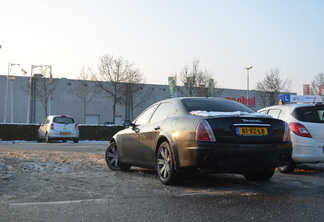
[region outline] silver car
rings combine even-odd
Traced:
[[[50,115],[45,119],[41,125],[38,130],[37,137],[37,141],[39,142],[43,141],[50,142],[53,140],[63,140],[64,143],[67,140],[72,140],[75,142],[73,143],[78,143],[79,139],[79,133],[78,124],[77,124],[72,116],[64,115]]]
[[[264,108],[258,111],[264,113],[268,114],[274,117],[285,121],[288,123],[291,130],[291,139],[293,147],[292,159],[290,161],[288,165],[278,168],[280,172],[287,173],[292,173],[294,170],[297,163],[313,163],[324,162],[324,133],[323,135],[324,127],[324,104],[313,104],[307,103],[305,104],[291,104],[277,105]]]

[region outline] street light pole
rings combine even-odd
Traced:
[[[5,103],[4,118],[4,123],[6,123],[6,118],[8,103],[8,91],[9,77],[11,73],[11,66],[18,65],[16,66],[20,66],[20,64],[14,64],[8,63],[8,70],[7,79],[6,90]]]
[[[249,94],[248,96],[249,90],[249,70],[254,67],[252,66],[245,68],[247,71],[247,106],[249,102]]]
[[[11,82],[11,123],[13,123],[13,81],[16,77],[12,75],[10,76],[8,76],[8,78]]]
[[[6,89],[5,100],[5,104],[4,117],[4,121],[2,122],[6,123],[6,117],[8,102],[8,89],[9,79],[8,79],[10,67],[10,63],[8,63],[8,71],[7,78]]]
[[[30,123],[30,118],[31,102],[32,86],[33,70],[34,68],[43,67],[39,65],[31,65],[31,70],[30,81],[29,79],[30,83],[29,92],[28,100],[27,115],[27,121],[25,122]]]
[[[43,65],[47,68],[50,68],[50,77],[49,82],[50,86],[49,93],[48,108],[48,115],[50,115],[51,106],[52,92],[51,93],[52,89],[52,65]]]

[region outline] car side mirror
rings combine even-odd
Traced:
[[[129,120],[125,120],[122,122],[123,126],[124,126],[128,127],[132,125],[131,121]]]

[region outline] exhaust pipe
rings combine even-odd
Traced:
[[[219,159],[221,158],[217,155],[207,155],[202,159],[207,162],[213,162],[221,160]]]
[[[280,161],[289,161],[291,157],[290,155],[281,155],[279,158]]]

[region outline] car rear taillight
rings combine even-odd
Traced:
[[[292,123],[289,124],[290,129],[297,135],[304,137],[307,137],[312,138],[311,134],[309,132],[306,128],[306,127],[301,124],[292,122]]]
[[[54,124],[51,124],[50,127],[50,129],[54,130]]]
[[[78,128],[78,124],[75,124],[75,130],[79,129]]]
[[[283,141],[290,141],[291,139],[290,129],[288,123],[285,122],[285,133],[283,139]]]
[[[200,121],[197,127],[196,132],[196,141],[216,141],[215,137],[211,128],[209,124],[206,120],[201,120],[203,121]]]

